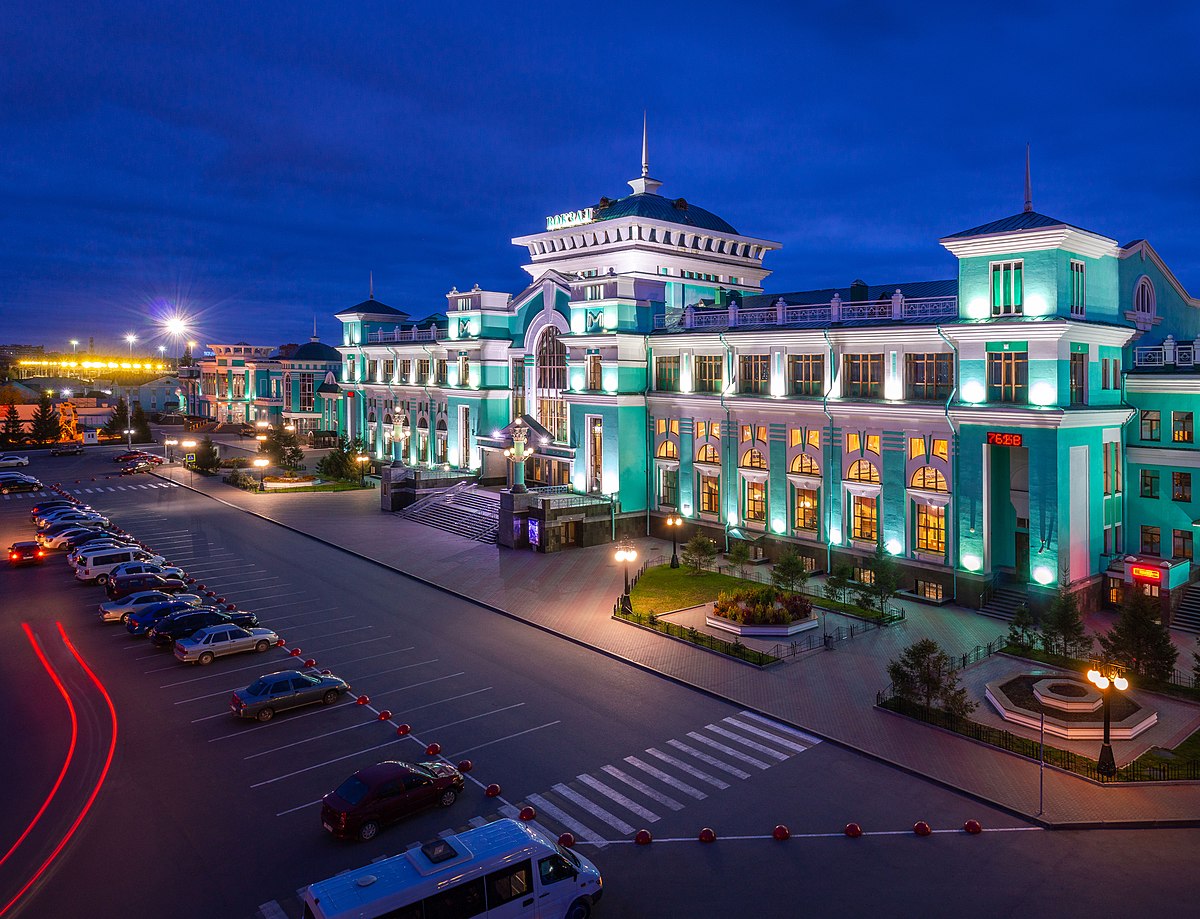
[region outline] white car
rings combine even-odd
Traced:
[[[29,466],[29,457],[12,454],[0,454],[0,468]]]
[[[216,657],[245,652],[263,653],[276,644],[279,636],[270,629],[256,627],[242,628],[232,624],[205,627],[189,637],[177,640],[174,647],[175,657],[182,662],[195,663],[204,666],[212,663]]]
[[[66,548],[72,539],[85,534],[101,532],[95,528],[82,525],[63,530],[53,535],[48,535],[44,532],[38,532],[35,536],[35,540],[46,549],[59,549]]]
[[[185,571],[178,567],[165,565],[162,557],[154,556],[144,561],[131,562],[120,565],[111,572],[110,576],[114,579],[121,576],[139,574],[157,574],[167,577],[185,578]]]
[[[106,622],[118,621],[125,623],[130,615],[136,612],[146,605],[157,603],[175,602],[175,601],[187,603],[194,607],[200,606],[203,602],[203,598],[193,594],[180,594],[172,595],[158,590],[151,590],[134,593],[120,600],[107,602],[99,605],[98,610],[101,621]]]
[[[38,528],[43,529],[56,522],[77,522],[85,525],[93,522],[106,527],[110,523],[109,519],[97,513],[72,511],[54,515],[46,518],[39,518]]]

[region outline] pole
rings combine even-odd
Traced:
[[[627,601],[630,597],[630,587],[628,567],[628,561],[626,560],[623,565],[624,569],[624,595]]]
[[[678,526],[674,525],[672,521],[671,525],[672,539],[672,555],[670,563],[670,568],[675,569],[679,567],[679,561],[677,553],[677,534]]]
[[[1110,704],[1111,682],[1102,690],[1103,708],[1103,740],[1098,763],[1098,773],[1105,777],[1113,777],[1116,773],[1115,760],[1110,740]]]
[[[1045,764],[1044,751],[1044,735],[1045,719],[1044,706],[1040,706],[1040,713],[1039,754],[1039,805],[1038,816],[1042,815],[1044,811],[1044,768]]]

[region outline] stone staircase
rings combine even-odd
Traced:
[[[1172,629],[1193,633],[1200,633],[1200,585],[1192,584],[1187,587],[1183,598],[1179,605],[1173,612],[1170,625]]]
[[[1028,597],[1025,591],[1010,585],[997,585],[988,601],[979,610],[980,615],[1011,622],[1017,609],[1023,605],[1028,605]]]
[[[495,544],[497,539],[499,520],[499,494],[482,490],[473,485],[465,488],[457,486],[422,500],[398,514],[403,517],[418,523],[451,532],[468,539]]]

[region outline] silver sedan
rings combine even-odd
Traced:
[[[177,660],[205,665],[212,663],[216,657],[250,651],[265,652],[278,641],[278,635],[269,629],[257,627],[246,629],[230,624],[205,627],[188,638],[180,639],[175,642],[174,652]]]
[[[200,606],[203,602],[203,597],[192,594],[182,594],[172,595],[158,590],[149,590],[135,593],[121,599],[100,604],[98,608],[100,620],[104,622],[127,622],[129,617],[147,604],[177,601],[185,602],[193,606]]]
[[[318,703],[330,705],[351,689],[346,681],[334,675],[311,674],[292,670],[267,674],[254,681],[249,687],[235,692],[231,699],[230,706],[233,716],[241,718],[254,718],[261,722],[271,721],[277,711]]]

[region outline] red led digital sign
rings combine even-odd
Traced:
[[[988,444],[1009,447],[1019,447],[1023,445],[1023,435],[1010,433],[989,431],[986,434],[986,443]]]
[[[1135,565],[1131,567],[1130,572],[1134,580],[1140,582],[1152,582],[1157,583],[1161,581],[1162,577],[1162,571],[1158,568]]]

